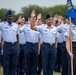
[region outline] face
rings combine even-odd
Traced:
[[[53,20],[51,16],[50,18],[46,19],[46,23],[48,26],[52,26],[51,25],[53,22]]]
[[[6,17],[8,22],[11,23],[13,18],[12,15],[7,15]]]
[[[68,25],[69,23],[69,21],[66,17],[65,21]]]
[[[22,19],[21,24],[22,25],[26,24],[25,23],[25,19]]]
[[[40,19],[39,21],[39,25],[41,25],[43,23]]]

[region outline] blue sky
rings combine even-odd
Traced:
[[[54,6],[55,5],[66,4],[66,1],[68,0],[0,0],[0,9],[3,8],[12,9],[18,13],[18,11],[19,13],[22,7],[30,5],[30,4],[33,5],[33,4],[38,5],[42,7],[44,6],[47,7]],[[76,5],[76,0],[72,0],[74,5]]]

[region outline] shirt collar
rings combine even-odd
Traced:
[[[14,25],[12,21],[12,24],[11,25],[7,22],[8,27],[9,25],[12,26]]]
[[[53,25],[52,25],[49,27],[48,26],[46,23],[46,28],[52,28],[53,28]]]

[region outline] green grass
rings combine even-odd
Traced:
[[[0,69],[0,75],[3,75],[3,72],[1,66]]]
[[[61,75],[61,73],[54,73],[54,75]]]
[[[0,75],[3,75],[3,72],[1,66],[0,69]],[[54,73],[54,75],[61,75],[61,73]],[[42,73],[42,75],[43,75],[43,74]]]

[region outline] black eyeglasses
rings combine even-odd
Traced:
[[[18,24],[21,24],[21,22],[18,22]]]

